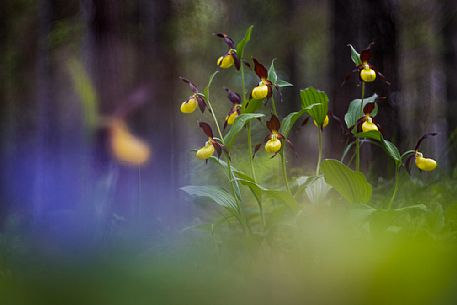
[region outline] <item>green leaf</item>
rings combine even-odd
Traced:
[[[274,63],[275,59],[273,59],[270,67],[268,71],[268,80],[270,80],[273,84],[277,84],[276,83],[278,79],[277,74],[275,70]]]
[[[275,84],[277,85],[275,86],[282,87],[289,87],[294,85],[286,81],[282,80],[277,80]]]
[[[253,113],[257,111],[263,104],[264,103],[260,100],[250,99],[248,103],[246,104],[244,108],[243,107],[241,113]]]
[[[397,147],[391,142],[383,139],[383,141],[382,142],[385,149],[389,156],[395,161],[396,165],[396,166],[400,166],[402,163],[402,161],[400,153]]]
[[[294,197],[288,191],[271,189],[262,186],[256,183],[252,180],[249,180],[240,178],[238,180],[240,183],[249,187],[252,189],[255,189],[255,193],[259,194],[263,194],[271,198],[275,199],[284,204],[293,210],[297,210],[298,204]]]
[[[236,202],[232,195],[223,189],[219,187],[215,186],[196,186],[190,185],[179,188],[183,191],[192,196],[205,197],[209,198],[214,202],[219,205],[223,207],[232,209],[236,208]]]
[[[360,55],[351,44],[348,44],[351,50],[351,58],[355,65],[358,66],[362,64],[362,62],[360,58]]]
[[[238,133],[240,132],[247,122],[252,120],[258,118],[264,117],[264,114],[258,113],[244,113],[242,114],[236,118],[234,123],[230,128],[226,135],[224,137],[224,145],[229,146],[231,145],[235,138]]]
[[[372,118],[376,116],[378,112],[378,106],[375,102],[378,97],[378,94],[374,94],[370,97],[364,98],[363,101],[363,107],[362,104],[362,99],[356,99],[352,101],[351,102],[348,109],[347,113],[345,115],[345,121],[348,128],[351,128],[356,125],[358,120],[364,116],[363,109],[367,104],[371,103],[375,103],[375,106],[371,114]]]
[[[327,184],[323,177],[315,177],[316,179],[312,181],[306,189],[306,194],[310,202],[314,204],[318,204],[324,201],[327,195],[331,188],[329,184]]]
[[[208,99],[209,99],[209,90],[213,81],[215,76],[219,73],[219,71],[215,71],[210,77],[207,85],[204,89],[203,92],[204,96]]]
[[[248,27],[248,28],[243,39],[239,41],[239,42],[236,47],[236,51],[240,60],[242,60],[244,55],[244,51],[246,44],[250,41],[251,37],[251,34],[254,26],[252,25]]]
[[[321,171],[323,172],[326,182],[332,186],[341,196],[351,203],[365,204],[371,199],[372,191],[372,187],[370,183],[368,183],[363,173],[351,169],[339,161],[337,160],[325,159],[321,165]]]
[[[280,133],[287,137],[290,131],[297,120],[304,115],[307,111],[306,109],[303,109],[297,112],[292,112],[281,121]]]
[[[300,95],[303,108],[306,108],[308,113],[312,118],[318,125],[322,125],[328,112],[328,101],[329,103],[328,97],[324,91],[317,90],[313,87],[309,87],[305,89],[300,91]],[[314,104],[320,104],[318,105],[313,105]]]
[[[354,134],[355,137],[360,138],[371,139],[376,141],[380,141],[382,140],[382,136],[380,132],[375,130],[371,130],[373,131],[363,132],[362,132]]]
[[[79,97],[84,114],[85,124],[88,128],[92,129],[96,128],[98,121],[97,100],[96,91],[90,78],[82,63],[75,59],[69,60],[68,66],[73,85],[74,88]]]

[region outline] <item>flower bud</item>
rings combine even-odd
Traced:
[[[197,100],[195,97],[191,97],[190,99],[185,102],[182,103],[180,109],[182,113],[191,113],[195,111],[198,105]]]
[[[322,125],[323,129],[324,128],[329,124],[329,118],[327,114]],[[319,127],[316,121],[315,120],[313,121],[315,126],[318,127]]]
[[[437,163],[435,160],[428,158],[424,158],[422,153],[418,152],[416,152],[415,163],[418,168],[423,171],[432,171],[437,167]]]
[[[365,66],[360,72],[360,76],[363,81],[366,82],[371,82],[375,81],[376,77],[376,73],[373,69],[368,66]]]
[[[265,148],[266,152],[270,153],[274,153],[278,152],[281,148],[281,141],[275,137],[273,137],[273,138],[267,141],[265,145]]]
[[[232,55],[230,54],[226,54],[226,55],[219,57],[217,61],[217,64],[220,68],[225,69],[230,68],[234,63],[234,59]]]
[[[236,111],[232,112],[229,116],[227,116],[226,120],[228,125],[233,125],[233,124],[235,120],[238,116],[238,112]]]
[[[216,149],[214,147],[210,140],[208,140],[205,145],[196,152],[196,157],[201,160],[205,160],[211,157]]]
[[[253,89],[251,95],[253,99],[260,100],[266,98],[268,94],[269,90],[267,85],[263,84],[261,84]]]

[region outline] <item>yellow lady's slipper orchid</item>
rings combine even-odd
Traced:
[[[216,151],[217,153],[218,159],[225,148],[223,144],[219,143],[218,140],[214,139],[212,130],[209,124],[200,121],[199,126],[208,138],[204,146],[197,150],[196,155],[197,158],[201,160],[206,160],[211,157],[214,153]]]
[[[215,33],[215,35],[223,39],[228,48],[228,49],[227,53],[217,59],[217,64],[220,68],[225,69],[229,68],[234,65],[237,70],[240,70],[240,61],[237,55],[234,42],[227,34],[223,33]]]
[[[192,113],[196,110],[197,106],[199,107],[202,113],[203,113],[206,108],[206,103],[204,99],[204,95],[200,93],[196,85],[186,78],[180,77],[180,79],[184,82],[188,84],[193,93],[187,100],[181,104],[180,111],[183,113]]]
[[[271,137],[271,139],[266,142],[265,147],[266,152],[271,153],[276,153],[280,150],[282,145],[280,140],[277,137],[277,133],[273,133]]]
[[[149,160],[150,156],[150,149],[143,141],[131,134],[126,124],[122,121],[116,118],[111,124],[111,150],[113,155],[116,159],[122,163],[129,165],[139,166],[145,164]]]
[[[214,153],[215,149],[211,140],[212,139],[209,139],[202,148],[198,149],[196,153],[196,157],[201,160],[205,160],[211,157]]]
[[[241,96],[237,93],[233,91],[228,88],[225,88],[225,90],[228,94],[228,98],[231,103],[232,103],[232,106],[227,114],[225,118],[224,126],[224,130],[228,125],[233,125],[235,121],[236,118],[241,114],[240,110],[241,106]]]
[[[365,120],[362,125],[362,131],[365,132],[373,131],[377,131],[379,130],[376,124],[374,123],[373,122],[372,118],[368,115],[367,115]]]
[[[238,116],[238,112],[234,111],[236,112],[233,112],[229,115],[226,117],[227,124],[229,125],[233,125],[233,124],[235,120],[239,115]]]
[[[195,97],[192,97],[186,101],[182,103],[180,109],[182,113],[188,113],[186,114],[192,113],[195,111],[198,105],[197,100]]]
[[[418,168],[423,171],[433,171],[437,166],[437,162],[434,160],[430,158],[424,158],[422,153],[416,151],[415,156],[415,163]]]
[[[375,81],[376,77],[376,71],[375,71],[365,62],[364,64],[363,62],[363,67],[360,71],[360,78],[365,82],[371,82]]]
[[[325,128],[329,123],[329,118],[327,114],[326,116],[323,123],[322,127]],[[318,127],[318,125],[316,121],[314,120],[313,122],[316,127]]]
[[[230,68],[234,63],[234,59],[233,55],[229,53],[223,56],[219,57],[218,61],[217,59],[217,64],[220,68],[225,69]]]
[[[253,89],[251,95],[253,99],[259,100],[263,99],[267,97],[269,93],[269,87],[262,82],[259,85]]]

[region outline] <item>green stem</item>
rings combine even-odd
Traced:
[[[227,163],[229,179],[231,187],[232,194],[234,197],[237,204],[239,215],[240,213],[241,220],[242,218],[241,225],[243,226],[243,230],[245,230],[245,219],[242,214],[241,204],[241,200],[237,194],[235,187],[234,175],[232,170],[231,165],[230,155],[227,155]],[[210,100],[209,93],[209,89],[206,97],[206,101],[209,109],[211,113],[217,129],[220,139],[222,143],[223,144],[224,139],[212,106]]]
[[[389,202],[388,208],[389,210],[391,209],[396,196],[398,191],[399,177],[399,169],[400,167],[396,165],[395,176],[395,181],[394,190],[391,198]]]
[[[318,147],[319,145],[318,159],[317,163],[315,176],[318,176],[320,172],[320,164],[322,159],[323,151],[323,134],[322,127],[318,127]]]
[[[288,192],[291,193],[290,187],[289,186],[287,173],[286,164],[286,159],[284,154],[285,152],[285,148],[284,146],[281,150],[280,154],[282,167],[282,171],[285,185]]]
[[[359,171],[360,169],[360,151],[359,138],[356,138],[356,170]],[[363,106],[365,91],[365,83],[366,82],[362,81],[362,89],[361,108],[361,113],[363,117]]]
[[[360,142],[359,138],[356,138],[356,170],[359,171],[360,169]]]
[[[252,176],[254,180],[255,183],[257,183],[257,181],[255,169],[253,159],[252,141],[251,134],[252,133],[251,128],[251,122],[248,122],[247,125],[247,134],[248,132],[247,138],[249,150],[249,157],[251,169]]]
[[[291,192],[288,181],[286,165],[285,150],[285,141],[283,141],[283,146],[280,152],[281,164],[282,168],[282,172],[285,186],[288,192],[291,193]],[[276,105],[275,101],[273,96],[271,97],[272,101],[272,111],[275,116],[278,116]]]

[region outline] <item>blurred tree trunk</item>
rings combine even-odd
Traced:
[[[176,145],[179,139],[175,130],[175,106],[172,102],[175,98],[174,92],[169,90],[177,79],[173,47],[174,37],[169,24],[172,17],[172,3],[168,1],[148,1],[138,0],[134,2],[107,0],[91,0],[86,3],[89,26],[89,45],[90,50],[87,54],[95,81],[102,113],[109,115],[118,107],[127,102],[129,92],[140,86],[147,91],[147,101],[143,106],[129,114],[127,121],[133,131],[148,142],[152,148],[152,156],[150,164],[140,170],[119,166],[119,177],[116,189],[114,212],[122,216],[126,216],[131,223],[138,223],[134,219],[156,224],[167,218],[173,218],[176,206],[173,201],[177,186],[175,172],[175,166],[179,149]]]
[[[187,210],[180,201],[177,190],[182,180],[179,176],[179,157],[183,151],[176,123],[180,114],[174,101],[178,99],[175,91],[171,90],[179,80],[178,78],[177,65],[179,61],[174,50],[176,46],[176,34],[173,30],[172,23],[174,15],[172,2],[164,0],[158,1],[138,0],[138,11],[139,21],[138,26],[143,30],[137,42],[139,51],[139,72],[143,81],[150,87],[151,96],[140,115],[142,129],[148,130],[148,138],[153,148],[153,155],[149,171],[145,173],[146,184],[144,189],[149,191],[144,194],[149,198],[146,209],[151,212],[147,215],[157,221],[167,220],[168,223],[175,223],[180,217],[185,215]]]
[[[361,97],[361,87],[354,85],[359,83],[358,73],[351,73],[351,81],[347,82],[343,88],[339,87],[344,79],[355,67],[350,58],[350,51],[346,44],[350,43],[359,51],[365,48],[370,42],[374,42],[372,64],[387,77],[392,86],[387,86],[381,79],[366,85],[365,98],[375,93],[382,97],[387,97],[387,102],[380,102],[380,114],[377,118],[377,122],[381,124],[383,133],[387,139],[390,139],[397,143],[401,143],[401,128],[397,113],[398,93],[399,89],[398,72],[398,40],[397,17],[398,9],[392,0],[373,1],[363,0],[352,1],[332,0],[333,12],[333,29],[334,33],[333,46],[333,97],[332,110],[338,117],[343,118],[350,102],[354,99]],[[335,124],[331,127],[332,135],[332,140],[336,153],[335,157],[339,157],[344,146],[339,126]],[[371,149],[365,147],[362,162],[366,166],[371,163],[372,157],[368,155]],[[385,158],[380,162],[385,164]]]
[[[400,15],[409,17],[401,19],[400,34],[402,44],[400,50],[401,54],[400,71],[402,87],[400,106],[401,107],[400,118],[404,135],[403,148],[413,148],[417,140],[424,134],[428,132],[440,132],[439,136],[431,138],[424,142],[421,148],[425,154],[438,159],[441,168],[446,168],[446,157],[439,159],[439,154],[446,148],[447,129],[446,125],[445,102],[446,97],[445,88],[446,81],[444,73],[442,50],[443,43],[442,38],[443,17],[441,6],[442,2],[437,0],[433,1],[419,1],[410,0],[400,2]]]
[[[447,156],[449,159],[449,170],[453,169],[457,164],[457,156],[456,158],[457,149],[457,76],[457,2],[453,0],[443,1],[442,10],[442,21],[444,50],[443,55],[446,83],[446,97],[447,103],[446,108],[446,112],[448,128],[448,133],[450,137],[449,142],[450,147],[447,150]]]

